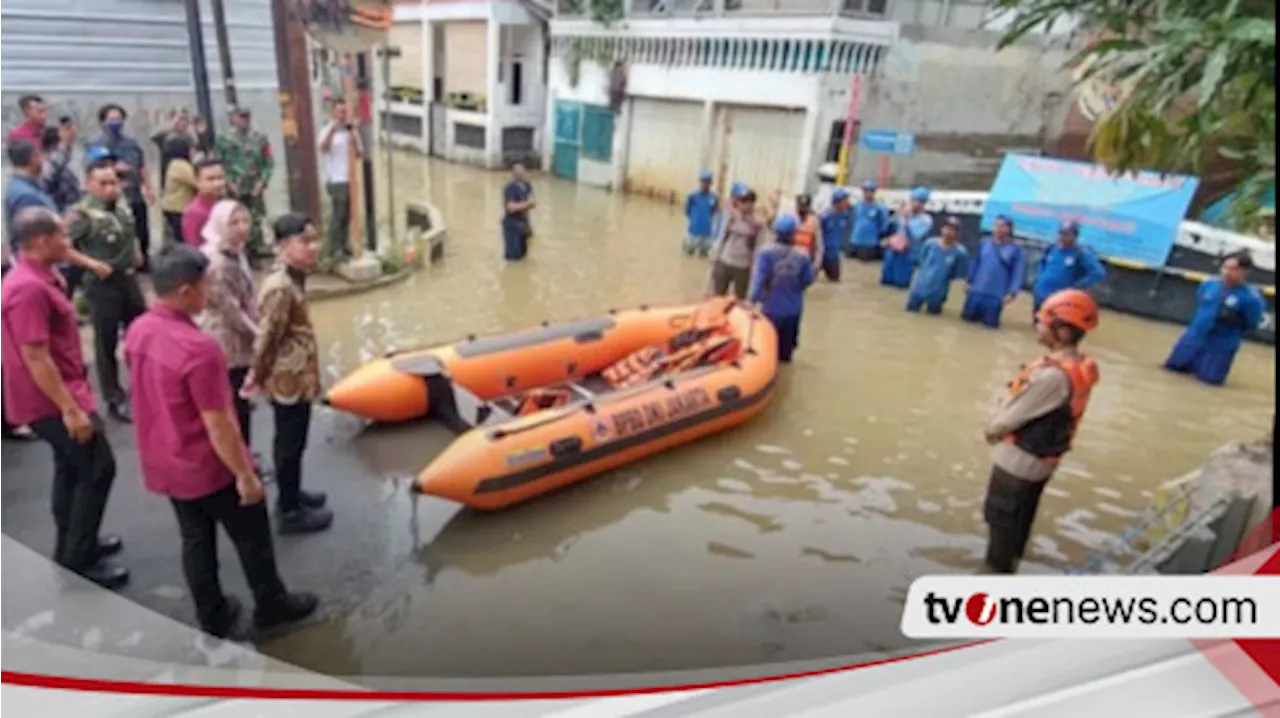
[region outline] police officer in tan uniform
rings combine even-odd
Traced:
[[[112,271],[104,277],[91,275],[86,279],[85,294],[94,331],[95,363],[100,387],[109,416],[126,424],[132,421],[126,396],[120,385],[116,350],[120,336],[132,321],[145,311],[145,303],[136,275],[143,262],[131,209],[121,198],[121,184],[116,172],[114,159],[108,157],[93,161],[86,173],[87,195],[68,211],[68,232],[75,249],[108,265]]]

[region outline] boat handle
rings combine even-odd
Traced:
[[[575,436],[555,440],[549,444],[549,449],[550,453],[553,458],[558,458],[566,455],[580,452],[583,445],[582,438]]]
[[[721,388],[717,393],[717,398],[722,404],[731,402],[740,399],[742,395],[741,389],[736,385],[732,385]]]
[[[596,330],[593,331],[581,333],[574,336],[574,341],[577,343],[589,343],[602,340],[604,335],[602,331]]]

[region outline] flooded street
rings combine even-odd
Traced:
[[[942,318],[904,314],[904,294],[877,286],[878,267],[847,264],[844,284],[819,283],[810,291],[797,362],[781,371],[779,390],[766,414],[745,426],[505,512],[454,517],[438,500],[410,498],[400,478],[418,472],[452,437],[435,424],[373,430],[343,441],[370,475],[349,477],[385,497],[389,574],[352,613],[295,632],[266,646],[271,655],[314,669],[343,675],[485,675],[654,670],[817,657],[902,647],[898,612],[910,580],[923,573],[972,571],[985,544],[979,507],[989,465],[981,431],[988,405],[1021,364],[1037,354],[1026,299],[1010,307],[1006,329],[994,332],[958,322],[959,291]],[[499,210],[504,176],[404,155],[396,161],[399,198],[430,197],[450,227],[447,259],[399,285],[350,299],[314,305],[330,383],[386,347],[437,343],[554,320],[596,315],[611,307],[687,302],[701,295],[707,265],[678,251],[684,223],[678,207],[538,177],[531,258],[510,267],[500,259]],[[1273,416],[1274,349],[1250,344],[1243,349],[1226,389],[1210,389],[1157,369],[1180,329],[1110,313],[1085,345],[1101,364],[1102,379],[1071,454],[1046,492],[1027,561],[1053,571],[1081,561],[1100,536],[1130,520],[1158,484],[1195,467],[1225,441],[1263,435]]]

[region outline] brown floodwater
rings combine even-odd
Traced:
[[[809,292],[797,361],[782,370],[775,400],[761,417],[740,429],[655,457],[503,513],[453,516],[439,500],[408,497],[404,482],[450,440],[441,427],[413,426],[338,437],[369,467],[371,491],[383,491],[397,567],[356,611],[276,640],[267,652],[308,667],[345,675],[489,675],[636,671],[820,657],[902,647],[899,609],[911,579],[929,572],[969,572],[978,566],[985,536],[979,508],[989,464],[981,432],[988,406],[1021,364],[1038,353],[1025,299],[1009,308],[1006,328],[994,332],[958,322],[959,290],[941,317],[906,315],[903,293],[877,286],[878,267],[848,264],[843,284],[818,283]],[[501,258],[499,211],[504,175],[405,156],[396,162],[397,196],[431,198],[449,222],[447,259],[393,288],[313,306],[330,382],[387,347],[448,342],[469,334],[512,330],[538,322],[596,315],[612,307],[691,301],[702,293],[707,265],[680,252],[681,208],[543,177],[534,178],[536,239],[526,262],[508,265]],[[1158,484],[1193,469],[1225,441],[1264,435],[1274,412],[1274,349],[1249,343],[1241,351],[1226,388],[1209,388],[1158,369],[1180,328],[1108,312],[1086,346],[1100,363],[1102,377],[1072,451],[1046,491],[1028,555],[1028,570],[1057,571],[1081,563],[1100,538],[1132,521]]]

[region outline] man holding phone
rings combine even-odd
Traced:
[[[352,253],[349,245],[350,207],[350,175],[352,160],[363,158],[363,148],[360,134],[350,120],[348,107],[344,99],[337,98],[332,101],[329,122],[322,132],[319,148],[322,154],[326,175],[326,189],[331,202],[331,215],[328,230],[328,252],[331,257],[344,259],[350,257]]]

